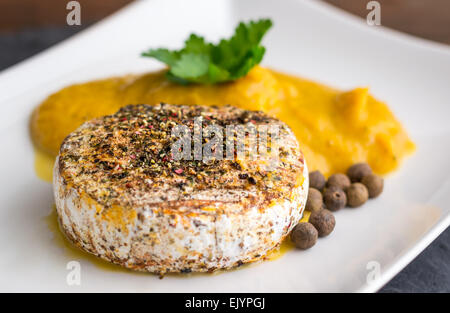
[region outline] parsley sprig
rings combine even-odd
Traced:
[[[257,21],[251,21],[247,23],[241,22],[235,30],[234,35],[228,39],[223,39],[217,44],[206,42],[204,38],[192,33],[189,38],[185,41],[185,46],[180,50],[170,50],[163,48],[155,49],[151,49],[143,53],[142,56],[155,58],[160,61],[168,65],[169,69],[166,76],[171,80],[181,84],[195,83],[204,84],[213,84],[235,80],[246,75],[253,67],[261,62],[265,52],[265,48],[260,43],[264,35],[272,25],[271,19],[262,19]]]

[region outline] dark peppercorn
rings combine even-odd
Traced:
[[[368,200],[369,194],[367,189],[363,184],[359,183],[354,183],[346,190],[347,198],[347,202],[350,207],[358,207],[365,203]]]
[[[334,215],[328,210],[320,210],[318,211],[312,212],[309,219],[309,222],[317,229],[319,237],[323,237],[329,235],[334,229],[336,223],[335,220]]]
[[[384,179],[374,174],[369,174],[371,175],[364,176],[361,182],[361,183],[365,185],[367,189],[369,194],[369,198],[374,198],[378,196],[382,193],[384,184]]]
[[[323,200],[322,195],[320,191],[314,188],[309,188],[309,190],[305,208],[309,211],[312,212],[319,210],[322,208]]]
[[[368,164],[366,163],[357,163],[353,165],[347,170],[347,176],[350,178],[351,182],[360,182],[364,176],[366,176],[370,174],[372,174],[372,170]]]
[[[323,194],[323,200],[325,205],[327,209],[333,211],[337,211],[345,207],[347,203],[347,197],[345,193],[342,189],[332,186],[334,187],[326,188]]]
[[[321,172],[316,170],[317,171],[310,172],[309,175],[309,186],[318,190],[322,190],[324,187],[326,182],[325,178]]]
[[[340,188],[338,189],[344,190],[350,186],[351,182],[347,175],[339,173],[338,173],[330,176],[327,181],[326,185],[328,188],[333,187]]]
[[[314,226],[310,223],[306,222],[304,223],[300,223],[296,225],[292,231],[290,236],[292,241],[298,249],[308,249],[315,245],[318,238],[318,232]]]

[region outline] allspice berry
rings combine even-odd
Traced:
[[[316,211],[311,213],[309,220],[310,223],[317,229],[319,237],[323,237],[329,235],[334,229],[336,223],[335,220],[334,216],[329,210],[325,209],[326,210],[322,210]]]
[[[326,184],[327,187],[336,187],[342,190],[344,190],[348,188],[351,184],[351,182],[348,176],[344,174],[340,173],[336,173],[338,174],[334,174],[329,177]]]
[[[317,171],[310,172],[309,175],[309,186],[318,190],[322,190],[325,186],[326,181],[325,178],[321,172],[316,170]]]
[[[292,241],[298,249],[308,249],[315,245],[317,241],[318,237],[318,232],[314,226],[311,223],[306,222],[300,223],[296,225],[292,231],[290,236]]]
[[[333,187],[326,188],[324,192],[323,193],[323,200],[325,205],[328,210],[333,211],[337,211],[345,207],[347,203],[347,197],[345,192],[341,189],[333,186]]]
[[[381,177],[374,174],[370,174],[363,177],[361,183],[365,185],[367,189],[369,194],[369,198],[374,198],[378,196],[382,193],[384,184],[384,180]]]
[[[308,196],[307,199],[305,209],[311,212],[312,212],[322,209],[323,199],[322,195],[320,191],[314,188],[309,188]]]
[[[347,176],[350,178],[351,182],[361,182],[362,178],[367,175],[372,174],[372,170],[368,164],[366,163],[357,163],[353,165],[347,170]]]
[[[346,189],[347,201],[348,205],[351,207],[358,207],[365,203],[368,199],[369,195],[367,188],[361,183],[352,183],[350,187]]]

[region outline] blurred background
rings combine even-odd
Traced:
[[[67,26],[66,18],[68,11],[66,7],[68,0],[0,0],[0,71],[37,53],[74,34],[118,10],[134,0],[78,0],[82,8],[81,13],[82,25]],[[388,27],[405,33],[445,44],[450,45],[450,0],[378,0],[381,6],[381,23],[384,27]],[[450,229],[448,229],[437,239],[408,266],[380,291],[384,292],[450,292]],[[365,19],[369,11],[366,7],[369,0],[309,0],[313,1],[323,1]]]
[[[116,11],[134,0],[109,0],[105,1],[79,0],[82,10],[82,26],[68,26],[66,20],[68,0],[0,0],[0,70],[20,61],[100,20]],[[413,35],[445,44],[450,44],[450,0],[378,0],[381,6],[381,25]],[[309,0],[313,1],[323,1],[366,19],[368,12],[366,7],[369,0]]]

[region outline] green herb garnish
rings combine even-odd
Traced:
[[[235,30],[234,35],[229,39],[223,39],[216,45],[206,42],[204,38],[197,35],[193,34],[185,41],[185,47],[180,50],[170,50],[162,48],[156,49],[151,49],[143,53],[142,56],[155,58],[168,65],[169,69],[166,76],[171,80],[181,84],[195,83],[206,84],[213,84],[235,80],[246,75],[253,67],[261,62],[265,52],[265,47],[261,46],[260,43],[264,35],[272,25],[271,19],[262,19],[258,21],[246,23],[241,22]]]

